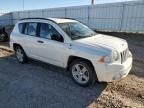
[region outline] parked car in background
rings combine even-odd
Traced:
[[[8,38],[8,33],[6,32],[5,27],[1,26],[0,27],[0,42],[3,42],[8,41],[9,37]]]
[[[32,58],[38,60],[55,65],[61,67],[66,68],[70,72],[73,79],[76,83],[82,86],[87,86],[92,84],[96,81],[103,82],[110,82],[115,81],[127,76],[130,71],[132,67],[132,55],[128,47],[126,40],[110,36],[99,34],[96,33],[85,25],[75,20],[70,19],[48,18],[47,19],[41,18],[31,18],[25,19],[19,21],[15,26],[10,36],[10,46],[15,52],[17,59],[20,63],[24,63],[29,59],[27,58]]]

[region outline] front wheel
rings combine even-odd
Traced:
[[[24,51],[20,46],[16,46],[15,50],[15,54],[17,59],[20,63],[24,63],[27,62],[27,57]]]
[[[93,68],[89,62],[82,60],[75,60],[75,61],[71,63],[70,68],[71,75],[73,80],[78,84],[82,86],[88,86],[92,84],[96,81],[96,74]]]

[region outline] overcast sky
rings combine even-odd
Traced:
[[[23,10],[23,1],[24,1],[24,8],[25,10],[38,9],[52,8],[59,7],[75,6],[84,5],[89,5],[91,2],[91,0],[5,0],[0,0],[0,11],[16,11]],[[97,4],[106,3],[118,2],[129,1],[134,1],[132,0],[95,0],[96,5]]]

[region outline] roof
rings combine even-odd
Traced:
[[[57,23],[61,23],[72,22],[78,22],[76,20],[64,18],[47,18]]]

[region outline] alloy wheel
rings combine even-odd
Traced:
[[[83,84],[87,83],[89,80],[89,73],[87,69],[86,70],[86,66],[85,68],[82,64],[75,64],[72,68],[72,74],[74,78],[78,83]]]

